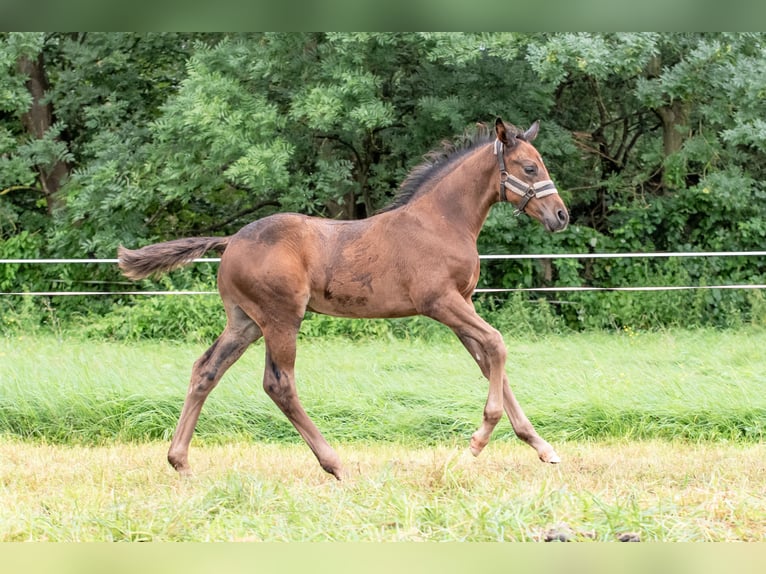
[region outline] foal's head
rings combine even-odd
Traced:
[[[539,153],[531,143],[537,135],[540,123],[535,122],[527,131],[521,132],[498,118],[495,125],[496,141],[495,148],[501,172],[501,197],[516,206],[517,214],[526,213],[541,222],[549,232],[560,231],[566,228],[569,218],[567,208],[558,194]]]

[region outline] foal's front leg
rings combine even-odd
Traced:
[[[509,385],[507,376],[504,376],[503,385],[503,400],[506,413],[518,438],[525,442],[536,450],[541,461],[549,463],[559,463],[561,459],[551,445],[539,436],[530,421],[529,421],[515,397]]]
[[[470,450],[474,456],[478,456],[488,442],[492,432],[504,409],[518,438],[534,448],[542,462],[556,463],[560,462],[560,458],[550,444],[539,436],[531,423],[526,416],[511,390],[505,370],[506,348],[500,333],[478,316],[471,302],[461,299],[459,302],[453,299],[452,305],[431,316],[453,329],[463,344],[477,363],[485,377],[489,380],[489,392],[482,425],[472,436]],[[498,404],[502,405],[498,413]]]
[[[469,450],[477,457],[487,444],[496,425],[503,416],[503,384],[505,373],[506,349],[500,333],[479,317],[471,303],[455,292],[455,294],[446,296],[430,307],[425,314],[444,324],[453,330],[478,364],[489,383],[488,394],[481,425],[472,436]]]
[[[532,424],[528,419],[510,387],[507,375],[504,371],[502,383],[503,406],[517,437],[535,449],[541,461],[549,463],[560,463],[560,458],[551,445],[538,435]],[[489,373],[486,367],[487,361],[483,360],[481,348],[473,340],[461,337],[463,343],[480,366],[484,375],[489,379]],[[472,449],[474,455],[479,454]]]

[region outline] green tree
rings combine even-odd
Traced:
[[[51,104],[44,98],[49,87],[43,52],[44,35],[32,33],[10,33],[0,37],[0,124],[0,194],[6,198],[0,205],[0,231],[4,236],[19,232],[19,226],[35,227],[39,218],[38,208],[44,207],[49,215],[53,211],[60,188],[67,173],[68,149],[60,141],[61,125],[54,123]]]
[[[230,234],[251,220],[276,211],[294,211],[336,218],[365,218],[390,201],[407,172],[434,146],[498,115],[522,126],[543,121],[537,145],[573,214],[568,232],[552,236],[526,218],[513,218],[506,205],[493,210],[480,239],[481,252],[623,251],[761,249],[766,235],[764,189],[766,138],[766,55],[764,34],[554,33],[258,33],[250,34],[4,33],[0,35],[0,229],[0,253],[112,257],[118,243],[136,245],[185,235]],[[483,273],[484,286],[524,286],[591,283],[610,286],[657,281],[763,280],[758,262],[729,260],[684,261],[667,270],[664,262],[566,261],[491,263]],[[56,271],[56,279],[117,279],[114,269]],[[731,293],[730,308],[746,306],[743,293]],[[589,300],[569,299],[596,314]],[[48,289],[46,271],[38,271],[37,282]],[[572,324],[579,324],[562,306],[558,310]]]

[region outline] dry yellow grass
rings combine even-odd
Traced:
[[[343,484],[322,472],[305,445],[230,444],[194,446],[191,456],[196,475],[182,480],[164,463],[166,444],[158,443],[104,447],[52,446],[2,439],[0,447],[0,540],[108,541],[112,540],[375,541],[457,541],[542,540],[552,536],[587,541],[617,540],[621,535],[633,535],[643,541],[766,541],[766,465],[763,445],[692,444],[659,442],[569,443],[557,445],[565,462],[551,467],[538,463],[532,450],[517,442],[494,441],[477,460],[463,446],[427,448],[351,444],[338,448],[351,475]]]

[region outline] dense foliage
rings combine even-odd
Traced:
[[[766,34],[553,33],[549,34],[474,33],[259,33],[255,34],[5,33],[0,34],[0,258],[61,257],[114,257],[118,243],[134,246],[182,236],[230,233],[255,218],[286,210],[337,218],[365,218],[390,201],[403,177],[431,147],[497,115],[525,127],[538,118],[543,124],[536,144],[572,211],[572,226],[562,234],[550,235],[530,220],[513,218],[507,205],[495,207],[480,239],[481,253],[508,253],[760,250],[766,238],[766,96]],[[764,320],[766,306],[759,291],[713,290],[651,294],[551,293],[546,296],[476,297],[480,306],[508,328],[640,327],[672,324],[727,325]],[[673,285],[765,283],[761,259],[747,258],[637,260],[594,259],[493,262],[485,265],[480,287]],[[2,297],[0,329],[21,322],[60,321],[69,325],[85,316],[93,332],[118,336],[143,336],[194,331],[193,320],[216,332],[221,308],[217,304],[133,299],[127,297],[30,299]],[[0,292],[61,289],[126,288],[113,265],[36,266],[0,263]],[[161,280],[162,287],[212,289],[214,267],[198,266]],[[312,318],[316,331],[326,326],[326,319]]]

